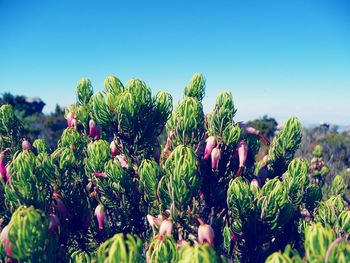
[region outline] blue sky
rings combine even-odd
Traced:
[[[203,102],[206,111],[211,111],[218,91],[229,90],[233,93],[238,111],[236,120],[248,120],[267,114],[281,121],[293,115],[298,117],[305,123],[326,122],[350,125],[350,1],[297,0],[289,1],[97,1],[34,1],[0,0],[0,93],[8,91],[29,96],[40,96],[47,104],[45,112],[53,110],[56,103],[65,106],[75,101],[75,87],[78,80],[83,77],[90,78],[95,90],[102,90],[104,77],[111,74],[118,76],[123,82],[136,77],[142,79],[155,91],[162,89],[172,93],[175,103],[181,99],[183,89],[195,72],[202,72],[207,78],[206,96]]]

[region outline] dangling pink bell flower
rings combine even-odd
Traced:
[[[173,232],[173,223],[171,219],[167,219],[163,221],[160,226],[158,236],[158,240],[163,240],[161,239],[165,236],[172,236]]]
[[[128,168],[128,163],[124,155],[119,155],[115,156],[117,157],[121,165],[121,167],[126,168]]]
[[[5,182],[7,181],[7,177],[6,162],[6,151],[2,151],[0,154],[0,175],[1,179]]]
[[[156,227],[160,227],[162,223],[165,220],[162,218],[155,217],[153,216],[148,214],[146,217],[148,222],[149,223],[151,227],[158,226]]]
[[[102,172],[93,172],[92,175],[93,176],[97,178],[106,178],[107,177],[106,173]]]
[[[248,153],[248,146],[246,142],[242,140],[238,143],[238,150],[237,148],[239,160],[239,168],[237,172],[236,177],[241,176],[242,173],[245,166],[246,161]]]
[[[110,144],[110,150],[112,157],[113,158],[118,155],[120,154],[120,152],[115,141],[113,140]]]
[[[11,248],[10,248],[12,245],[8,236],[9,228],[9,227],[7,224],[2,230],[0,234],[0,242],[3,243],[4,248],[7,255],[7,256],[11,257],[13,255],[12,252]]]
[[[270,145],[270,142],[267,137],[264,136],[260,131],[253,127],[248,124],[241,122],[239,122],[238,125],[242,128],[245,133],[250,134],[256,135],[260,137],[260,139],[264,141],[265,144]]]
[[[59,216],[63,218],[67,217],[69,214],[69,212],[63,201],[61,196],[57,193],[53,193],[53,205]]]
[[[208,243],[210,246],[214,246],[214,238],[215,236],[213,228],[209,225],[204,223],[200,218],[197,218],[198,222],[199,220],[200,225],[198,228],[198,240],[200,244]]]
[[[204,155],[203,159],[206,160],[208,160],[211,155],[212,152],[217,143],[217,141],[215,137],[213,136],[211,136],[207,138],[206,142],[206,146],[204,151]]]
[[[219,148],[214,148],[211,152],[211,165],[212,171],[217,171],[218,169],[219,162],[221,158],[221,152]]]
[[[92,119],[90,119],[89,124],[89,136],[93,138],[94,138],[96,134],[97,126],[94,120]]]
[[[95,209],[95,215],[97,219],[98,222],[98,226],[100,230],[104,229],[105,214],[105,210],[102,204],[99,204]]]
[[[72,120],[75,119],[75,116],[73,112],[69,112],[67,115],[67,124],[68,128],[72,128]]]
[[[30,151],[32,150],[32,146],[28,140],[28,139],[25,138],[22,143],[22,150],[25,151]]]
[[[77,121],[75,118],[71,120],[71,124],[70,128],[75,129],[77,129]]]
[[[50,214],[49,217],[49,232],[53,234],[58,234],[59,232],[60,225],[60,221],[57,215],[55,214]]]

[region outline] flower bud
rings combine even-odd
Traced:
[[[219,162],[221,158],[221,153],[220,149],[216,148],[214,148],[211,152],[211,167],[213,171],[217,171],[218,169]]]
[[[22,143],[22,150],[25,151],[30,151],[32,150],[32,146],[29,141],[25,138]]]
[[[69,112],[67,115],[67,124],[68,128],[72,128],[72,120],[75,119],[75,116],[73,112]]]
[[[97,178],[106,178],[107,177],[106,173],[102,172],[93,172],[92,175],[93,176]]]
[[[0,153],[0,175],[1,179],[5,182],[7,181],[7,177],[6,162],[6,156],[4,151]]]
[[[49,217],[49,232],[53,234],[58,234],[59,232],[60,225],[60,221],[57,215],[55,214],[50,214]]]
[[[198,228],[198,240],[200,244],[208,243],[210,246],[214,246],[214,231],[212,227],[210,225],[206,224],[201,224]]]
[[[112,157],[113,158],[118,155],[120,154],[120,152],[115,141],[113,140],[110,144],[110,149]]]
[[[120,163],[123,168],[128,168],[128,161],[127,163],[126,159],[124,155],[118,155],[115,157],[117,157]]]
[[[104,227],[105,215],[105,210],[102,204],[99,204],[95,209],[95,215],[97,219],[98,223],[98,226],[101,231]]]
[[[96,134],[97,126],[94,120],[92,119],[90,119],[89,124],[89,136],[92,138],[94,138]]]
[[[165,235],[168,236],[172,236],[173,232],[173,224],[171,219],[167,219],[163,221],[160,226],[159,230],[158,237],[161,238]]]
[[[2,230],[0,234],[0,243],[3,243],[4,248],[7,255],[7,256],[11,257],[12,255],[12,251],[10,247],[12,245],[10,241],[8,235],[9,227],[7,224]]]
[[[77,121],[75,118],[71,120],[71,123],[70,128],[75,129],[77,128]]]
[[[146,217],[148,222],[149,223],[151,227],[158,226],[156,227],[160,227],[162,223],[164,220],[163,218],[155,217],[148,214]]]
[[[265,144],[270,145],[270,142],[260,131],[253,127],[248,124],[242,122],[238,122],[239,126],[243,129],[245,133],[259,136],[261,140],[263,140]]]
[[[211,136],[207,138],[206,142],[206,146],[204,151],[204,155],[203,159],[206,160],[208,160],[213,150],[217,143],[216,138],[213,136]]]
[[[238,151],[239,163],[239,167],[245,167],[245,163],[247,158],[248,151],[248,147],[245,141],[241,141],[239,142]]]

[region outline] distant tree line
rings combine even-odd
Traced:
[[[10,104],[14,107],[16,116],[21,122],[26,134],[30,139],[37,138],[41,138],[46,140],[50,148],[54,148],[56,146],[55,143],[66,126],[66,122],[64,118],[64,109],[58,105],[56,105],[55,111],[49,114],[44,114],[42,111],[45,105],[45,103],[39,98],[31,98],[24,96],[13,95],[10,93],[5,93],[0,96],[0,105],[6,104]]]

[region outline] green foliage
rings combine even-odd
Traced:
[[[113,237],[107,240],[102,244],[99,247],[96,254],[96,261],[94,262],[101,263],[111,263],[124,262],[129,263],[136,262],[134,263],[142,262],[142,241],[137,236],[129,234],[125,236],[121,233],[113,235]]]
[[[24,262],[47,262],[53,259],[54,255],[50,249],[50,242],[48,235],[48,227],[49,223],[45,214],[41,211],[32,207],[27,208],[21,205],[13,214],[8,226],[8,238],[10,243],[7,245],[11,251],[11,258]],[[2,246],[1,249],[5,249]]]
[[[116,76],[110,76],[105,79],[103,92],[93,93],[92,83],[87,79],[80,80],[77,87],[77,101],[66,109],[67,126],[58,141],[50,142],[41,138],[34,141],[32,150],[19,151],[23,137],[20,124],[12,107],[6,104],[0,108],[1,181],[0,188],[0,226],[7,225],[13,258],[24,262],[185,262],[302,262],[302,258],[310,262],[347,261],[349,248],[350,214],[345,201],[347,182],[345,177],[336,177],[332,185],[328,184],[331,196],[322,201],[321,178],[326,177],[329,170],[323,163],[320,147],[315,149],[317,158],[308,163],[304,158],[293,158],[301,140],[301,124],[296,118],[290,118],[276,136],[263,159],[259,159],[260,139],[268,146],[270,141],[261,134],[272,137],[276,124],[273,119],[263,118],[259,123],[260,131],[246,123],[234,121],[236,110],[231,92],[221,92],[217,98],[213,111],[204,115],[202,101],[205,94],[205,78],[199,73],[194,75],[184,92],[184,98],[174,110],[171,95],[162,91],[153,95],[149,86],[139,79],[132,79],[124,85]],[[3,260],[10,260],[6,250],[6,233],[1,233],[0,254]],[[158,136],[167,136],[165,146]]]
[[[296,151],[301,141],[301,125],[297,118],[291,117],[285,124],[283,130],[279,132],[273,140],[270,148],[268,154],[268,166],[274,175],[280,175],[284,173],[287,168],[289,163],[293,158]]]

